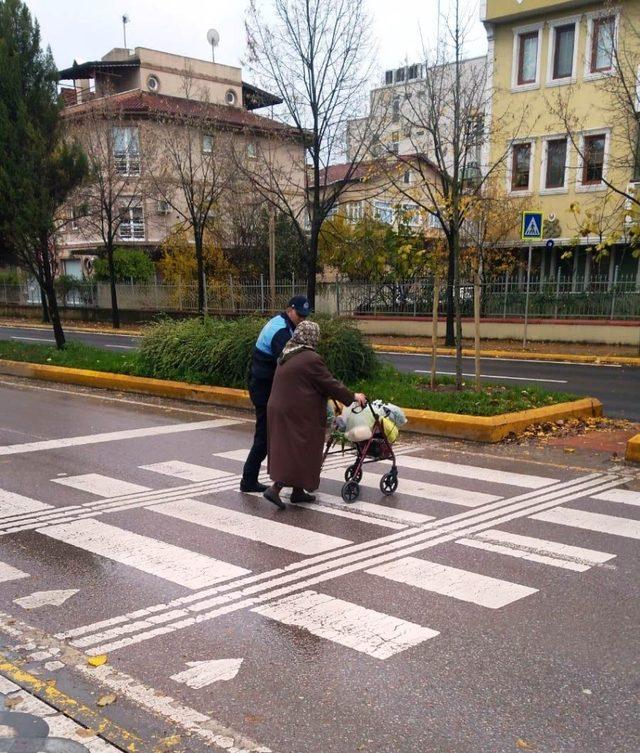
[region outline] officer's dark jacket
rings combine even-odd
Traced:
[[[274,317],[265,325],[261,331],[254,348],[251,366],[249,383],[252,400],[257,404],[262,403],[267,404],[277,364],[277,360],[286,344],[292,337],[295,327],[285,312]]]

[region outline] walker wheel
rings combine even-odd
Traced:
[[[391,495],[397,490],[398,486],[398,478],[397,473],[390,472],[384,475],[383,475],[380,481],[380,488],[381,492],[385,495]]]
[[[357,462],[347,468],[345,472],[344,477],[346,482],[353,480],[358,484],[362,480],[363,474],[362,467],[356,472]]]
[[[356,481],[350,480],[343,485],[341,492],[342,499],[346,502],[349,503],[355,502],[359,495],[360,491],[359,485]]]

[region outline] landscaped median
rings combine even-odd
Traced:
[[[14,361],[0,360],[0,373],[62,383],[181,399],[235,408],[251,408],[251,403],[247,391],[239,389],[155,379],[114,373]],[[602,415],[602,404],[592,397],[543,407],[490,416],[478,416],[405,408],[408,422],[404,429],[418,433],[484,442],[497,442],[511,434],[517,434],[533,424],[549,422],[576,417],[590,417]],[[640,461],[640,437],[638,437],[638,458]]]

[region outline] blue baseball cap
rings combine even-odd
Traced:
[[[290,299],[287,306],[292,308],[296,311],[299,316],[303,317],[307,317],[311,312],[310,304],[308,300],[305,296],[301,295],[296,295]]]

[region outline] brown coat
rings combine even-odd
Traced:
[[[268,440],[268,470],[272,480],[288,486],[313,490],[318,488],[327,423],[327,399],[332,398],[346,404],[353,402],[354,393],[333,377],[320,356],[314,350],[305,350],[295,354],[277,368],[267,410]]]

